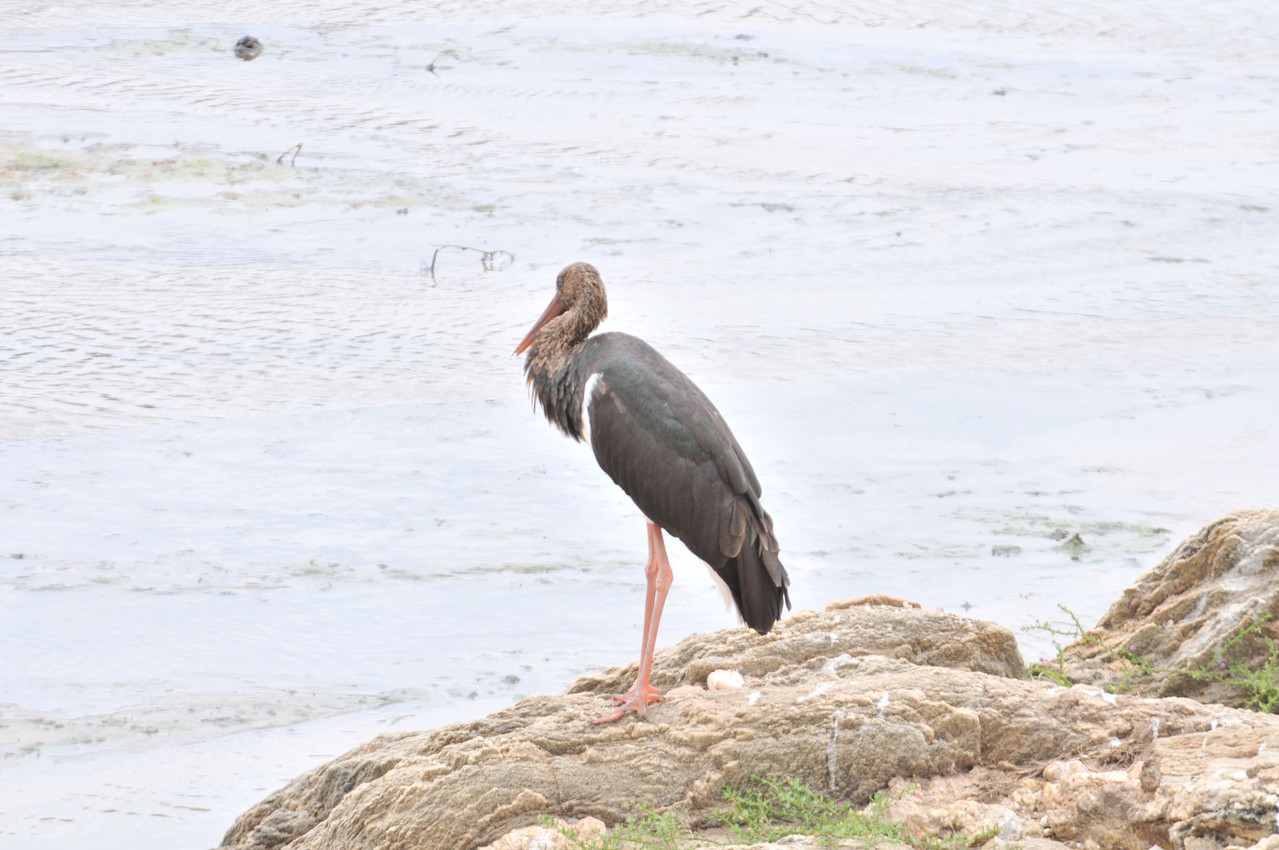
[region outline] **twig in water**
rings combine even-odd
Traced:
[[[442,57],[448,56],[456,58],[457,54],[451,49],[437,54],[424,69],[433,75],[438,76],[436,62]],[[448,70],[451,66],[438,66],[443,70]]]
[[[283,152],[277,159],[277,164],[282,164],[283,159],[292,151],[293,155],[290,161],[290,166],[294,165],[297,156],[300,152],[302,148],[302,143],[300,142]]]
[[[487,250],[452,244],[436,247],[429,265],[423,259],[420,271],[423,276],[429,275],[433,282],[436,282],[435,271],[436,261],[440,252],[447,248],[451,248],[480,253],[482,266],[485,271],[491,271],[498,268],[498,256],[507,258],[500,268],[508,267],[516,259],[511,252],[502,249],[492,250]]]

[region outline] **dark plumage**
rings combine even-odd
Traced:
[[[605,291],[596,268],[579,262],[559,273],[555,298],[516,351],[529,350],[524,369],[548,420],[576,440],[588,439],[600,466],[634,501],[650,522],[649,594],[638,690],[660,698],[647,682],[653,644],[669,574],[658,526],[681,539],[691,551],[711,566],[728,587],[744,621],[763,635],[779,617],[783,601],[789,607],[787,574],[779,558],[771,519],[760,503],[761,487],[747,458],[716,408],[692,381],[643,340],[619,332],[589,336],[608,312]],[[609,721],[632,709],[643,715],[645,698],[634,693],[616,698],[624,704]]]

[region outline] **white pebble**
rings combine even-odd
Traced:
[[[708,675],[707,682],[707,686],[709,690],[728,690],[741,688],[744,684],[744,679],[742,675],[736,671],[730,670],[715,670]]]

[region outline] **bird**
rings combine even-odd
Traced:
[[[648,554],[645,570],[647,584],[640,659],[635,686],[629,693],[613,695],[616,711],[593,722],[610,723],[632,712],[643,719],[649,704],[664,700],[650,680],[657,631],[672,575],[662,532],[671,534],[711,568],[727,589],[743,622],[763,636],[780,617],[783,601],[789,610],[789,577],[781,561],[771,518],[760,502],[762,488],[748,459],[718,410],[692,380],[643,340],[621,332],[592,334],[607,315],[607,296],[597,268],[578,261],[560,271],[552,300],[514,352],[527,355],[523,368],[535,400],[548,420],[568,437],[588,444],[603,471],[630,496],[647,520]]]

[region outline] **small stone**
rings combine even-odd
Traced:
[[[707,689],[712,690],[729,690],[742,688],[744,684],[744,677],[735,670],[715,670],[707,676]]]
[[[531,826],[512,831],[495,842],[484,846],[481,850],[561,850],[568,847],[568,840],[559,830],[565,823],[557,818],[555,829],[543,826]]]
[[[1139,774],[1139,781],[1142,788],[1147,791],[1153,791],[1157,789],[1161,783],[1161,774],[1158,758],[1150,758],[1143,763]]]
[[[1066,761],[1054,761],[1045,766],[1043,770],[1043,777],[1049,781],[1065,781],[1076,775],[1089,772],[1084,764],[1076,758]]]

